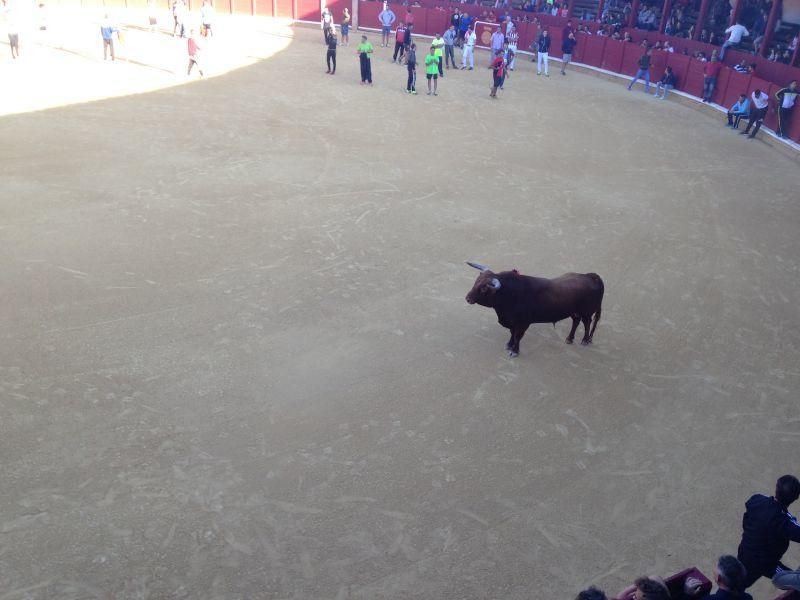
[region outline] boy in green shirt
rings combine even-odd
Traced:
[[[357,51],[360,60],[361,74],[361,81],[362,85],[366,83],[372,85],[371,62],[370,56],[373,52],[373,47],[366,35],[362,35],[362,41],[359,45]]]
[[[427,95],[431,95],[431,80],[433,80],[433,96],[439,95],[437,93],[438,78],[440,66],[440,57],[437,58],[435,54],[436,49],[435,46],[431,46],[429,53],[425,56],[426,74],[428,90]]]
[[[439,76],[444,77],[443,66],[443,61],[444,47],[445,43],[440,33],[436,33],[434,38],[432,41],[432,47],[434,50],[434,56],[437,57],[438,63],[438,72]]]

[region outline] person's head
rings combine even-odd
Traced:
[[[543,38],[544,37],[548,37],[549,35],[549,31],[546,29],[542,31]]]
[[[762,91],[759,89],[755,89],[753,93],[753,94],[755,97],[759,97],[762,95]],[[776,499],[777,497],[777,491],[776,493]]]
[[[607,600],[607,597],[605,593],[597,588],[593,586],[584,590],[579,593],[575,600]]]
[[[795,476],[789,475],[784,475],[777,480],[775,494],[775,498],[782,506],[787,507],[800,497],[800,482]],[[788,87],[793,90],[797,88],[797,81],[792,81]]]
[[[431,46],[430,49],[430,53],[431,55],[435,54],[436,47],[435,46]]]
[[[363,35],[361,36],[362,42],[367,42],[367,39],[368,41],[367,35]]]
[[[673,70],[671,66],[667,66],[666,69],[665,68],[667,74],[672,74]]]
[[[790,82],[789,87],[792,91],[795,91],[797,88],[798,84],[797,80],[794,80]],[[796,500],[797,496],[795,496],[795,498]]]
[[[441,34],[438,32],[436,33],[435,34],[435,38],[437,39],[441,38]]]
[[[349,9],[345,7],[344,10],[344,14],[349,15]]]
[[[449,29],[450,31],[454,31],[455,30],[455,26],[454,25],[450,25]]]
[[[503,54],[503,50],[499,50],[499,49],[495,51],[496,56],[502,56]]]
[[[634,598],[637,600],[671,600],[671,597],[665,584],[661,581],[657,579],[648,577],[643,577],[636,580],[634,583],[636,589]]]
[[[572,22],[573,21],[569,20],[567,22],[567,27],[572,27]]]
[[[739,592],[744,591],[744,587],[747,576],[746,570],[742,563],[735,557],[730,555],[724,555],[719,558],[714,570],[716,581],[720,589],[724,589],[733,592]]]

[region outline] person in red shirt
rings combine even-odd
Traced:
[[[190,32],[187,42],[187,47],[189,60],[187,72],[188,77],[191,73],[193,66],[197,65],[200,76],[203,77],[204,75],[201,64],[201,58],[200,58],[202,47],[202,43],[201,39],[197,37],[194,28]]]
[[[493,70],[493,86],[490,93],[490,97],[495,98],[497,97],[497,90],[503,86],[505,71],[505,63],[502,49],[495,52],[495,56],[489,68]]]
[[[400,23],[396,30],[396,39],[392,62],[397,62],[398,60],[402,63],[403,56],[405,47],[407,43],[406,36],[407,38],[407,29],[404,23]],[[397,57],[399,52],[399,58]]]
[[[705,64],[704,69],[704,76],[703,97],[702,101],[705,103],[710,103],[716,84],[718,77],[723,65],[716,56],[712,56],[711,61]]]

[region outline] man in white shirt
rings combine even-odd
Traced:
[[[467,69],[467,62],[469,62],[469,70],[473,70],[474,66],[474,48],[476,41],[476,35],[474,30],[471,26],[465,33],[464,38],[464,44],[462,50],[462,70]]]
[[[727,48],[737,46],[741,41],[743,36],[749,36],[749,31],[744,26],[739,23],[736,23],[725,30],[725,34],[729,34],[728,38],[722,46],[719,55],[720,62],[724,61],[724,56]]]
[[[746,129],[739,135],[747,135],[749,139],[753,139],[759,130],[767,113],[769,100],[768,94],[757,88],[751,95],[753,103],[750,109],[750,113],[748,123]],[[755,125],[751,135],[750,129]]]

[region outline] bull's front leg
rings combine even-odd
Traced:
[[[512,329],[512,334],[510,342],[510,348],[508,349],[509,357],[514,357],[518,356],[519,352],[519,345],[522,338],[527,330],[529,326],[528,324],[524,325],[515,325]]]

